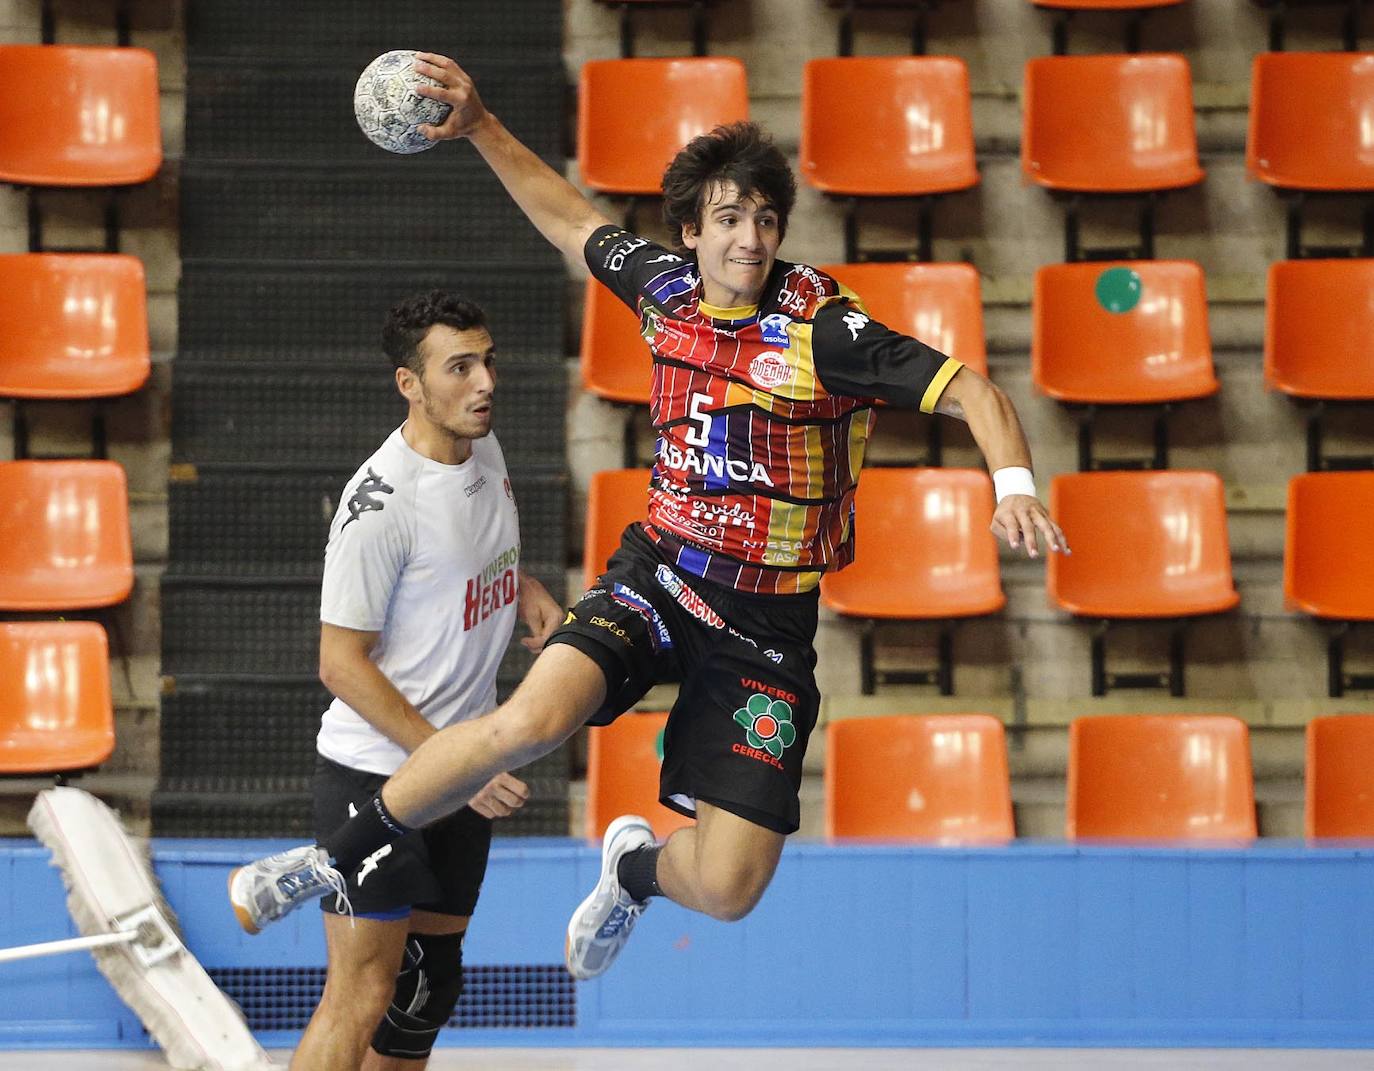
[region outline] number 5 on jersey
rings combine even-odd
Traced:
[[[704,448],[709,446],[709,434],[713,418],[711,414],[703,410],[711,401],[711,395],[704,393],[692,393],[689,405],[689,416],[693,426],[684,433],[684,441],[690,445]]]

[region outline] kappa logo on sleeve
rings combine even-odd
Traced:
[[[860,331],[869,324],[870,318],[863,314],[857,311],[850,311],[843,316],[842,321],[850,331],[852,340],[857,340],[857,336]]]
[[[386,503],[374,496],[394,494],[394,489],[369,467],[365,478],[359,482],[347,504],[350,516],[340,530],[359,518],[362,513],[383,510]]]

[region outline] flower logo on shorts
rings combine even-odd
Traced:
[[[734,720],[746,729],[746,738],[751,747],[766,751],[775,758],[780,758],[784,750],[795,742],[797,733],[792,723],[792,708],[786,701],[755,692],[748,700],[745,706],[735,711]]]

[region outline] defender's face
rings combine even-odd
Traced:
[[[415,393],[407,392],[407,398],[419,405],[426,420],[456,438],[471,439],[483,437],[490,432],[496,379],[494,344],[486,328],[475,328],[460,331],[444,324],[434,324],[417,347],[424,361],[424,377],[414,377]]]
[[[757,304],[775,260],[781,239],[779,213],[756,193],[742,194],[733,182],[715,183],[708,192],[699,230],[690,224],[683,227],[683,244],[696,252],[703,283],[703,297],[712,305],[730,307]]]

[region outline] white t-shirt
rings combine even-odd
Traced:
[[[515,626],[520,545],[517,512],[501,448],[493,434],[472,441],[472,455],[460,465],[440,464],[411,449],[397,428],[348,482],[329,534],[322,587],[321,622],[381,634],[371,658],[391,683],[437,728],[486,713],[496,706],[496,673]],[[323,716],[316,748],[328,759],[356,769],[391,775],[408,754],[337,697]]]

